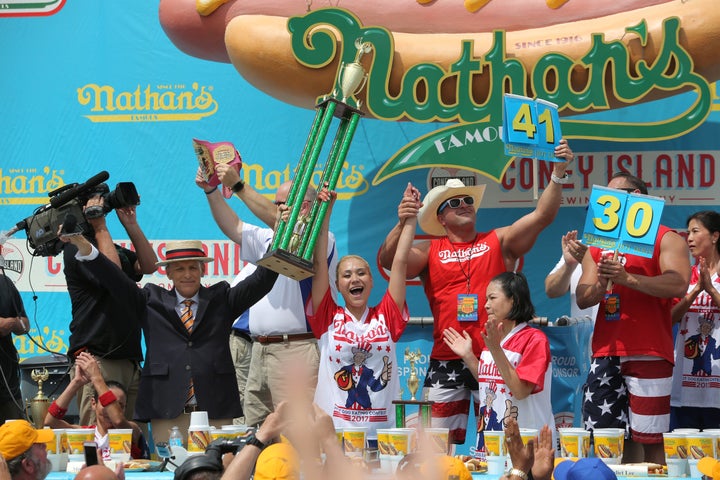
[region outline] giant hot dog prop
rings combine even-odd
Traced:
[[[601,33],[606,41],[621,40],[630,50],[629,72],[635,74],[640,59],[650,65],[655,60],[663,37],[663,20],[672,17],[679,17],[678,43],[692,56],[695,71],[709,81],[720,79],[720,50],[708,47],[720,41],[720,9],[716,8],[716,0],[631,0],[608,2],[590,2],[578,0],[341,0],[331,5],[350,10],[363,25],[384,27],[392,33],[394,54],[387,82],[387,92],[396,93],[401,90],[403,77],[413,65],[432,62],[447,71],[460,58],[462,40],[473,40],[473,56],[478,60],[489,51],[495,40],[492,30],[504,30],[506,56],[520,60],[529,74],[537,62],[550,52],[557,52],[578,63],[592,47],[592,33]],[[259,2],[244,0],[217,1],[191,0],[160,0],[160,21],[169,38],[185,53],[216,61],[231,61],[240,74],[257,88],[287,103],[314,109],[317,97],[330,92],[341,60],[337,57],[321,67],[303,65],[297,61],[291,46],[288,17],[304,15],[309,10],[329,6],[329,0],[270,0]],[[489,75],[473,74],[472,93],[479,103],[486,97],[489,87]],[[588,69],[574,68],[569,83],[578,93],[588,85]],[[440,93],[444,102],[451,103],[457,99],[457,83],[452,79],[443,82]],[[647,40],[643,46],[637,35],[625,31],[645,20],[647,27]],[[671,94],[656,88],[645,100]],[[608,87],[609,104],[617,106],[612,89]],[[204,2],[203,16],[197,11]],[[364,90],[358,97],[365,103]]]

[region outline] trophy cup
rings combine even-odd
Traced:
[[[359,109],[361,102],[355,97],[364,87],[368,77],[360,61],[363,55],[371,51],[371,44],[359,38],[355,40],[356,54],[353,62],[342,64],[332,93],[323,97],[316,107],[316,115],[300,160],[295,170],[292,186],[288,195],[289,218],[285,221],[280,221],[276,230],[270,250],[258,264],[296,280],[301,280],[313,275],[312,255],[321,226],[327,212],[328,204],[315,199],[309,211],[301,214],[302,206],[320,154],[333,118],[338,118],[340,122],[318,185],[334,190],[346,157],[360,117],[362,113]]]
[[[49,373],[45,367],[41,370],[32,369],[30,378],[38,384],[38,392],[32,400],[26,400],[27,404],[27,409],[36,429],[42,429],[44,425],[44,420],[49,408],[50,401],[48,397],[44,395],[42,388],[43,382],[47,381],[49,377]]]
[[[419,360],[421,356],[421,352],[419,349],[415,352],[410,351],[409,347],[407,347],[404,354],[404,358],[405,362],[410,362],[410,372],[409,376],[407,380],[407,387],[410,392],[411,396],[411,401],[416,401],[416,393],[419,387],[419,379],[417,375],[417,369],[415,363]]]
[[[431,407],[434,402],[426,400],[416,400],[416,394],[420,385],[416,363],[423,357],[420,348],[413,352],[407,346],[404,353],[404,361],[410,363],[410,372],[407,381],[407,386],[411,396],[410,400],[402,400],[402,399],[391,401],[395,405],[396,415],[396,427],[401,428],[406,427],[406,405],[417,406],[419,410],[420,428],[426,428],[431,426]]]

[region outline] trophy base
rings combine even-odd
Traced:
[[[277,249],[266,254],[257,264],[283,275],[298,281],[313,276],[314,272],[312,262],[305,260],[285,250]]]

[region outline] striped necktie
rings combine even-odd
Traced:
[[[192,332],[194,324],[194,317],[191,306],[195,301],[187,299],[182,302],[185,306],[180,318],[183,324],[188,332]],[[196,404],[196,401],[193,381],[191,377],[187,397],[186,404]]]
[[[185,306],[184,310],[182,311],[180,319],[188,332],[192,332],[193,327],[194,323],[194,317],[193,312],[191,307],[194,301],[189,299],[187,299],[182,302]]]

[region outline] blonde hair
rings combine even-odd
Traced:
[[[340,258],[337,264],[336,271],[336,278],[340,278],[340,267],[344,261],[354,259],[359,261],[365,265],[367,269],[370,276],[372,276],[372,272],[369,263],[362,257],[358,255],[349,254],[351,255],[346,255]]]

